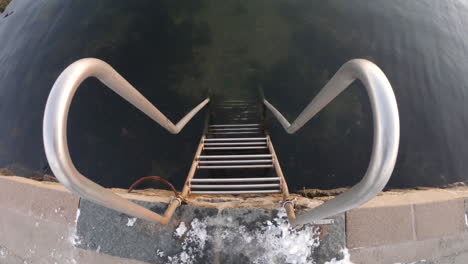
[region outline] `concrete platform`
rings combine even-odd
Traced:
[[[187,244],[182,248],[195,219],[201,220],[205,217],[218,220],[218,224],[206,225],[207,234],[219,238],[207,242],[204,256],[187,263],[250,263],[253,257],[281,255],[281,249],[272,247],[267,241],[276,239],[261,233],[262,225],[277,219],[279,198],[265,199],[253,196],[241,199],[237,197],[219,197],[213,200],[207,197],[198,197],[182,208],[167,229],[162,229],[156,224],[138,220],[79,199],[70,193],[60,184],[35,181],[15,176],[0,176],[0,263],[136,263],[182,263],[169,260],[174,256],[181,257],[184,250],[191,247]],[[302,239],[304,234],[312,236],[305,239],[309,242],[319,241],[321,245],[311,245],[306,262],[313,258],[319,264],[335,258],[342,258],[341,247],[348,247],[352,263],[468,263],[468,224],[466,220],[468,193],[468,187],[446,189],[409,190],[386,192],[368,203],[337,218],[337,225],[328,229],[322,226],[316,233],[298,233],[297,237],[289,237],[294,241]],[[122,189],[114,191],[156,210],[168,201],[170,194],[160,190],[148,190],[126,195]],[[301,198],[298,205],[302,209],[318,206],[323,201]],[[225,237],[231,233],[240,234],[261,234],[250,240],[252,236]],[[187,230],[179,237],[182,221]],[[281,263],[293,262],[284,255]],[[129,242],[126,247],[117,247],[125,241]],[[159,242],[162,237],[168,242],[164,245]],[[226,224],[234,218],[236,224]],[[299,255],[304,252],[295,252],[290,256]],[[249,219],[242,223],[235,219]],[[77,213],[80,206],[81,212],[79,218]],[[279,245],[283,249],[289,245]]]
[[[432,263],[443,263],[451,257],[456,258],[462,258],[465,262],[459,263],[468,263],[466,256],[468,249],[468,223],[466,217],[467,210],[465,205],[468,198],[468,187],[456,187],[444,189],[406,190],[386,192],[359,208],[350,211],[346,215],[347,246],[350,250],[352,260],[356,263],[408,263],[421,260],[432,261]]]
[[[73,242],[76,225],[76,215],[79,202],[79,198],[71,194],[61,185],[38,182],[19,177],[0,177],[0,264],[17,264],[34,263],[43,264],[58,263],[62,264],[93,263],[112,264],[116,263],[137,264],[142,264],[143,262],[119,258],[74,247]]]

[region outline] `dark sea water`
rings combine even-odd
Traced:
[[[13,0],[5,13],[13,11],[7,18],[0,17],[0,167],[7,167],[19,175],[29,177],[50,172],[44,153],[42,139],[42,119],[46,100],[53,83],[64,68],[76,60],[85,57],[95,57],[107,61],[175,123],[210,92],[228,98],[241,98],[263,89],[266,98],[292,121],[344,62],[354,58],[367,58],[382,68],[393,86],[399,106],[401,123],[400,154],[388,187],[434,186],[468,180],[468,141],[465,137],[468,129],[468,4],[461,0],[354,0],[262,0],[242,1],[190,0],[129,1],[125,0]],[[199,114],[179,135],[171,135],[96,80],[87,80],[78,91],[71,107],[69,122],[69,140],[72,157],[77,167],[84,175],[107,187],[127,187],[138,178],[150,175],[162,176],[182,187],[204,126],[204,113]],[[365,90],[359,82],[347,90],[295,135],[287,135],[273,118],[269,117],[268,124],[281,163],[291,189],[296,190],[306,187],[331,188],[354,184],[363,176],[369,161],[373,135],[370,105]]]

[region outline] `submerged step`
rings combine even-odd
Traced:
[[[203,141],[208,142],[212,142],[217,141],[215,142],[222,141],[256,141],[265,140],[268,138],[264,137],[255,137],[251,138],[207,138]]]
[[[236,132],[210,132],[207,134],[220,135],[227,135],[244,134],[259,134],[259,132],[257,131],[238,131]]]
[[[240,128],[234,127],[236,128],[213,128],[209,130],[214,132],[225,131],[245,131],[260,130],[260,128],[256,127],[249,128],[251,127],[245,128]]]
[[[211,125],[208,127],[212,127],[214,128],[221,127],[219,128],[224,127],[254,127],[261,126],[261,124],[219,124],[217,125]]]
[[[222,105],[212,106],[216,109],[238,109],[253,108],[257,108],[257,106],[246,104],[228,104],[226,105]]]
[[[226,100],[220,101],[221,103],[228,102],[250,102],[252,101],[247,101],[244,99],[229,99],[231,100]],[[247,98],[245,99],[249,100],[251,100],[253,99]]]

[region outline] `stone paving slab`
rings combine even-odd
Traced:
[[[410,263],[422,260],[431,261],[438,264],[448,264],[452,262],[441,262],[442,260],[455,259],[460,253],[468,251],[468,232],[462,232],[448,236],[424,240],[403,242],[403,243],[385,245],[373,247],[366,247],[350,249],[351,259],[355,264],[368,264],[366,263],[379,264]],[[459,258],[467,261],[461,263],[468,263],[468,260],[465,255]]]
[[[410,205],[398,205],[400,206],[362,208],[354,209],[346,213],[347,245],[348,248],[366,247],[380,245],[398,243],[413,240],[414,238],[414,232],[412,206]]]
[[[22,213],[26,215],[30,214],[31,205],[34,198],[33,194],[36,188],[34,185],[19,181],[15,180],[15,178],[21,178],[19,177],[7,176],[9,177],[0,177],[0,184],[1,188],[0,195],[0,206],[6,207]]]
[[[468,227],[465,204],[467,199],[468,189],[464,187],[451,190],[436,190],[432,189],[416,192],[417,191],[385,193],[366,204],[358,208],[351,210],[346,213],[347,243],[347,248],[371,247],[388,244],[396,244],[411,241],[425,240],[435,238],[456,234],[466,231]]]
[[[49,264],[53,263],[66,264],[88,263],[111,264],[145,264],[145,262],[115,257],[93,251],[89,251],[77,248],[73,245],[73,238],[76,227],[75,222],[79,199],[66,190],[62,185],[39,182],[19,177],[10,176],[6,177],[0,177],[0,264]]]
[[[463,232],[466,228],[465,222],[464,201],[464,200],[458,199],[446,201],[414,205],[415,228],[416,232],[416,239],[421,240],[433,238],[443,237],[447,235]]]
[[[0,206],[11,209],[20,213],[50,220],[59,223],[69,224],[75,221],[77,208],[79,201],[79,197],[70,193],[62,185],[51,183],[43,183],[34,181],[20,177],[9,176],[7,177],[0,177]]]

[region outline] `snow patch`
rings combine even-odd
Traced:
[[[128,218],[128,221],[126,225],[130,227],[133,226],[134,226],[135,222],[136,222],[137,218]]]

